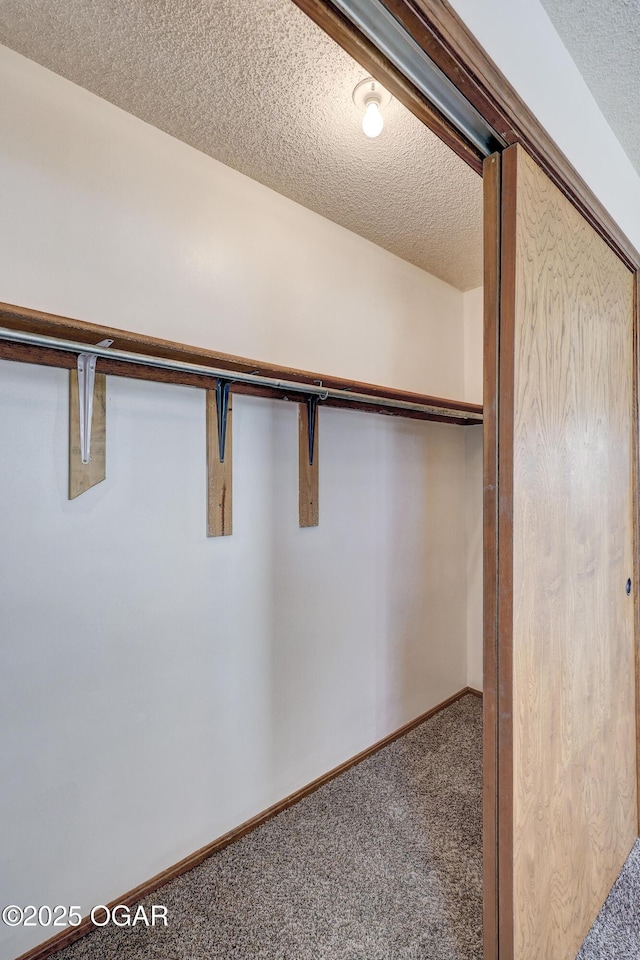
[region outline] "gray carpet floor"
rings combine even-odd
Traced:
[[[481,838],[482,742],[482,707],[479,699],[468,695],[389,746],[143,901],[168,906],[168,928],[98,929],[57,955],[58,960],[233,960],[466,960],[478,960],[482,957]]]
[[[481,840],[482,738],[482,708],[479,699],[468,695],[419,727],[142,902],[146,905],[163,904],[168,908],[169,926],[152,929],[104,927],[57,954],[58,960],[300,960],[479,960],[482,956]],[[640,845],[638,841],[575,960],[640,960]]]
[[[578,955],[577,960],[638,960],[640,956],[640,841],[637,840],[620,874],[590,931]]]

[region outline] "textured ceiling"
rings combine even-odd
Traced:
[[[546,0],[542,0],[543,5],[608,122],[638,173],[640,168],[640,0]]]
[[[377,140],[368,140],[361,131],[361,115],[352,101],[352,90],[366,72],[289,0],[0,0],[0,42],[159,128],[465,291],[482,283],[482,180],[395,99],[385,111],[385,128]]]

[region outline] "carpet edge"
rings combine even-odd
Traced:
[[[469,686],[465,687],[375,743],[233,829],[130,890],[107,905],[109,910],[120,904],[130,907],[180,876],[188,872],[213,855],[246,835],[315,792],[327,783],[378,752],[467,695],[482,698],[482,692]],[[89,916],[85,916],[78,926],[66,929],[20,955],[15,960],[44,960],[92,932],[95,928]],[[97,914],[98,920],[103,918]]]

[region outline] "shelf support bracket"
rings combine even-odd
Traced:
[[[76,367],[69,371],[69,499],[74,499],[106,478],[106,374],[96,373],[97,356],[89,348],[78,355]],[[102,340],[98,346],[102,348],[111,346],[114,340]]]
[[[93,415],[94,396],[97,355],[87,352],[78,354],[77,363],[78,393],[79,407],[80,447],[81,462],[85,465],[91,463],[91,434]],[[96,346],[103,347],[109,347],[115,342],[111,339],[106,339],[99,342]]]
[[[310,394],[299,405],[299,527],[310,527],[317,526],[319,522],[319,474],[318,451],[318,431],[319,427],[318,412],[318,402],[327,397],[316,394]]]
[[[229,392],[233,381],[220,378],[217,379],[216,386],[216,399],[217,421],[219,461],[222,464],[225,460],[225,454],[228,416],[229,410]]]
[[[218,380],[215,390],[211,389],[206,390],[207,481],[207,535],[211,537],[228,536],[232,534],[232,398],[229,392],[231,382]]]
[[[308,443],[309,464],[312,468],[314,462],[316,433],[317,411],[318,404],[320,397],[316,394],[312,394],[307,399]]]

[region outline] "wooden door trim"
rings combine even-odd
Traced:
[[[500,298],[498,364],[498,455],[499,471],[497,540],[498,544],[497,568],[498,573],[497,624],[497,723],[496,727],[498,762],[497,795],[498,942],[500,947],[487,957],[498,957],[502,960],[513,960],[514,937],[513,868],[513,560],[514,398],[515,346],[516,230],[518,147],[514,144],[502,153],[501,201]]]
[[[633,404],[632,421],[633,427],[632,450],[633,568],[633,588],[635,645],[636,713],[636,757],[638,816],[638,829],[640,833],[640,272],[635,270],[634,281],[633,371]]]
[[[498,514],[498,455],[499,365],[501,215],[501,156],[498,152],[485,160],[483,178],[484,202],[484,362],[483,387],[484,406],[483,447],[483,687],[484,691],[483,730],[483,923],[484,957],[498,957],[498,717]]]
[[[521,143],[545,172],[632,271],[640,269],[640,254],[570,162],[446,0],[383,0],[384,4],[449,79],[493,128],[497,136],[508,144]],[[402,75],[328,0],[292,0],[358,62],[382,83],[407,107],[477,172],[482,173],[482,158],[478,152]]]

